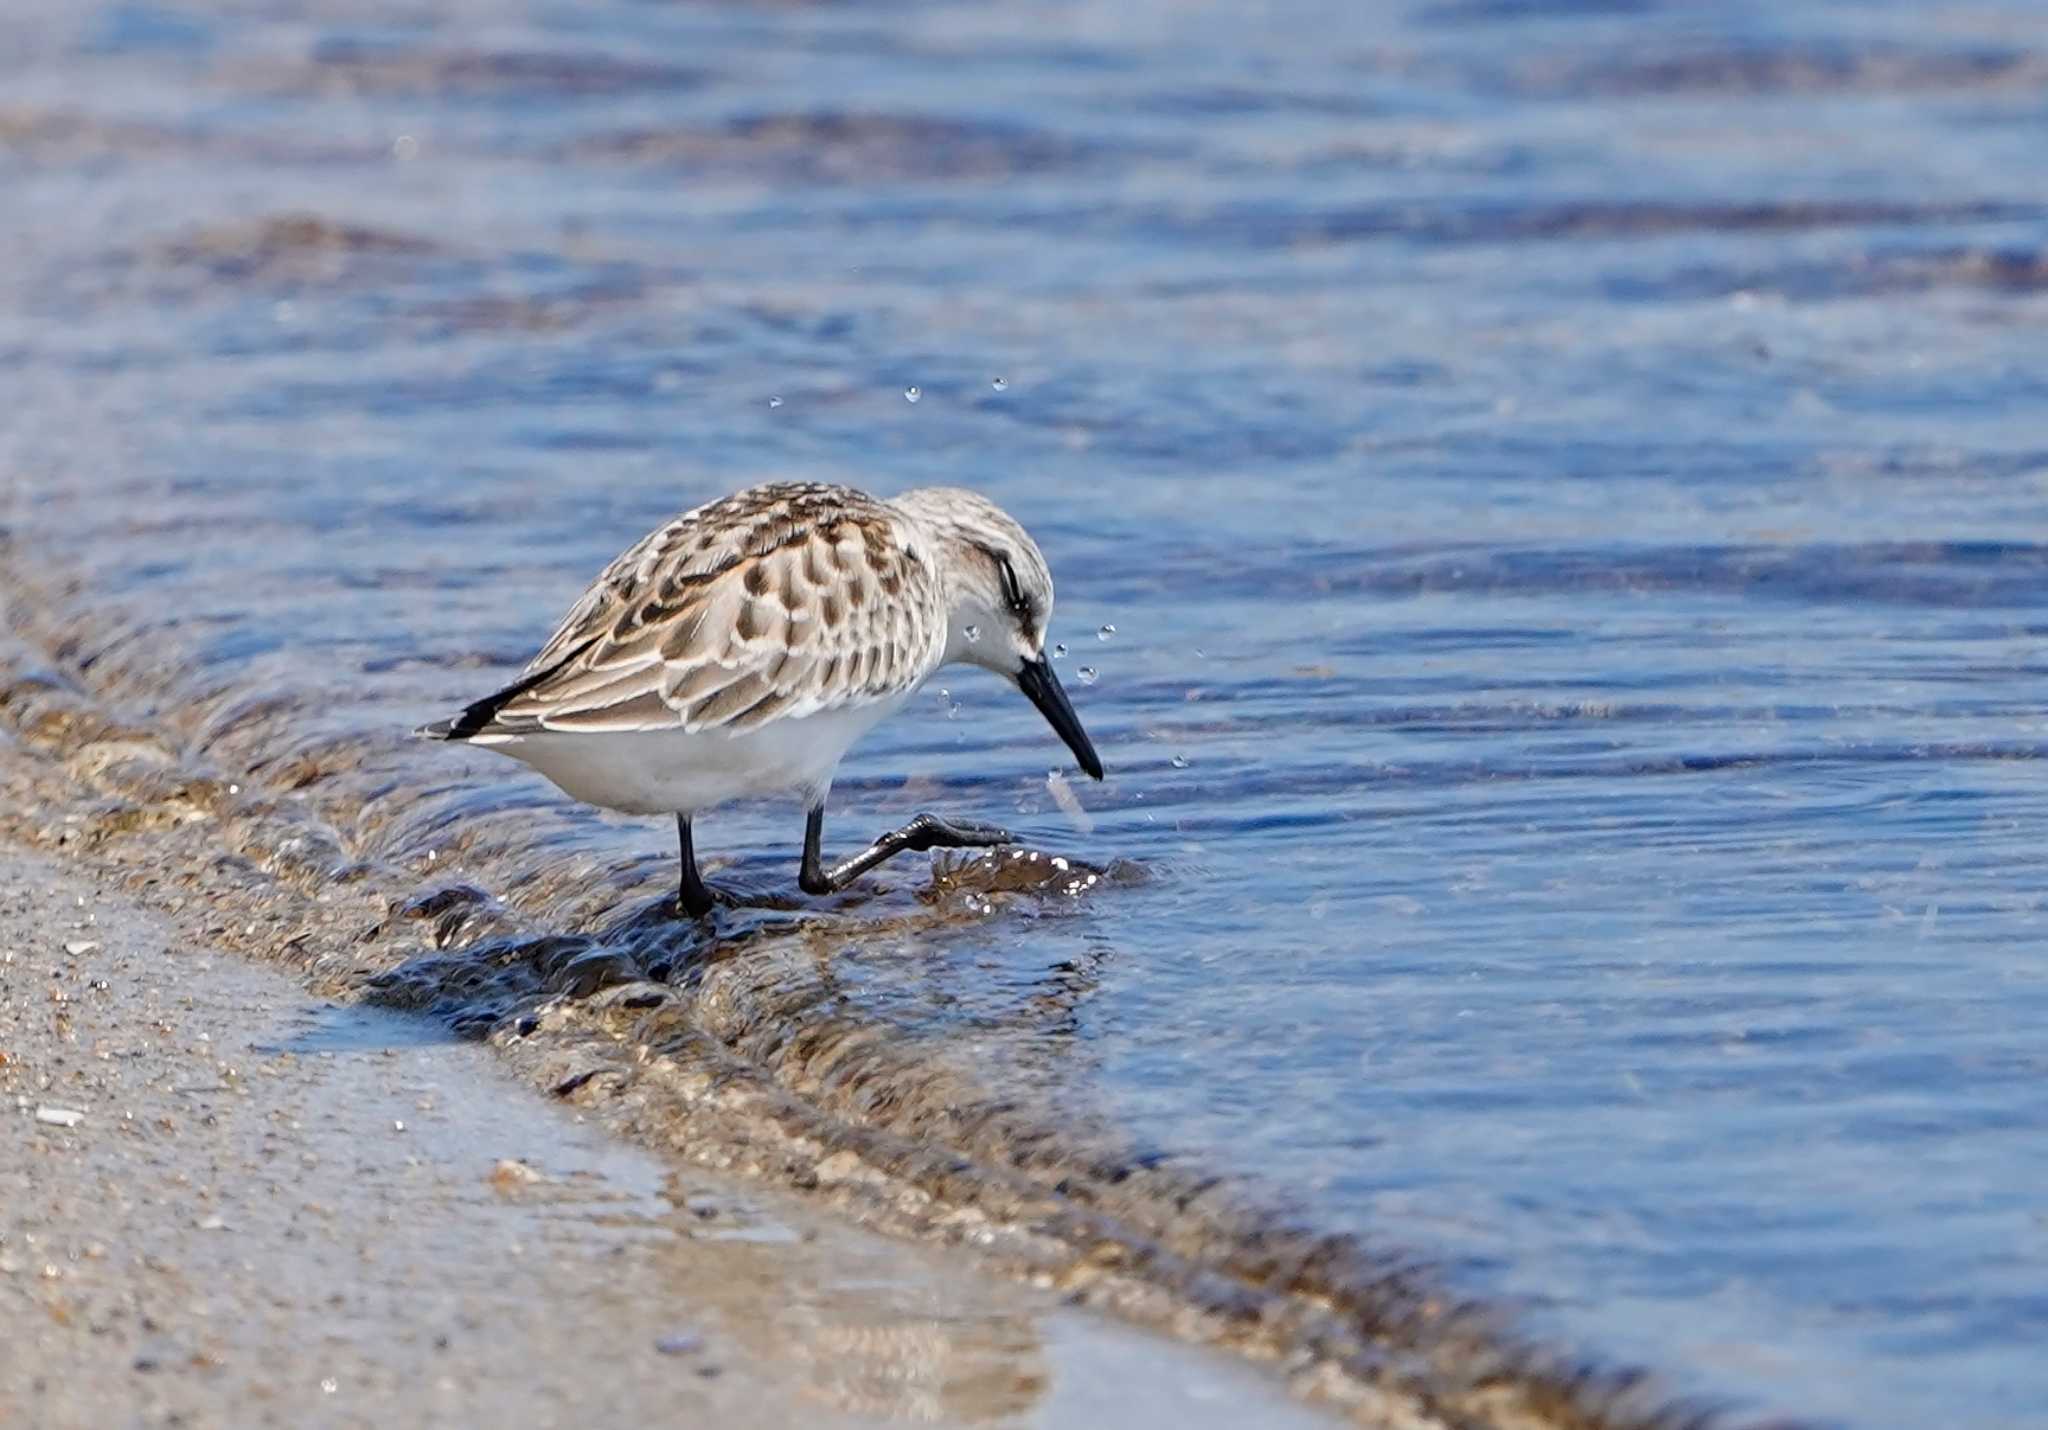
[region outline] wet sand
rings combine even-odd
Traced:
[[[1324,1423],[1257,1371],[1062,1306],[1054,1295],[974,1275],[927,1250],[863,1232],[768,1192],[670,1166],[507,1079],[485,1047],[448,1041],[426,1020],[318,1001],[292,976],[217,950],[179,918],[146,908],[75,862],[0,844],[0,1326],[0,1426],[686,1423],[808,1426],[846,1423],[1283,1425]]]

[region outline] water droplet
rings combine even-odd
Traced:
[[[1092,685],[1098,679],[1098,673],[1095,668],[1087,666],[1081,666],[1077,672],[1082,685]]]
[[[1172,767],[1178,769],[1184,769],[1189,767],[1190,762],[1185,756],[1179,755],[1174,755],[1171,760]]]
[[[969,625],[964,628],[964,633],[966,638],[970,643],[977,642],[980,638],[980,632],[978,626],[973,625]]]
[[[1112,624],[1104,624],[1097,632],[1099,641],[1109,641],[1116,633],[1116,627]]]
[[[998,376],[992,379],[991,385],[994,390],[998,392],[1006,391],[1008,386],[1007,380],[1004,377]]]
[[[1054,659],[1064,659],[1068,653],[1068,647],[1063,643],[1059,643],[1055,645],[1052,654]]]
[[[771,409],[778,408],[783,405],[783,399],[779,396],[769,396],[767,404]]]
[[[921,400],[922,392],[920,386],[910,385],[904,391],[904,396],[907,402],[915,404]]]

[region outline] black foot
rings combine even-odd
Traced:
[[[722,888],[704,885],[702,889],[703,899],[695,902],[679,895],[674,906],[679,917],[692,920],[702,920],[708,918],[718,909],[747,907],[749,902],[740,895]]]
[[[897,832],[903,841],[900,848],[908,852],[926,852],[934,849],[995,847],[1015,842],[1014,835],[1000,827],[972,821],[956,821],[925,812],[919,815]]]
[[[991,847],[1015,842],[1009,832],[999,827],[967,821],[954,821],[929,813],[920,814],[903,827],[883,835],[866,850],[827,870],[822,866],[821,851],[823,805],[809,811],[799,885],[808,894],[820,896],[843,891],[852,881],[901,852],[926,852],[934,849]]]

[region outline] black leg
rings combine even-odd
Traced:
[[[991,847],[1015,842],[1007,831],[991,825],[950,821],[928,813],[919,815],[903,827],[880,836],[870,847],[827,870],[822,865],[822,838],[824,807],[822,802],[808,810],[799,882],[806,894],[823,895],[841,891],[861,875],[899,853],[928,851],[939,848]]]
[[[695,919],[701,919],[710,913],[716,902],[712,893],[702,880],[696,864],[689,817],[680,813],[676,816],[680,850],[680,870],[679,907],[685,916]]]

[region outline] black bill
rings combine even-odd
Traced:
[[[1036,661],[1026,664],[1016,677],[1018,685],[1074,754],[1081,769],[1097,781],[1104,777],[1103,766],[1049,662],[1042,654]]]

